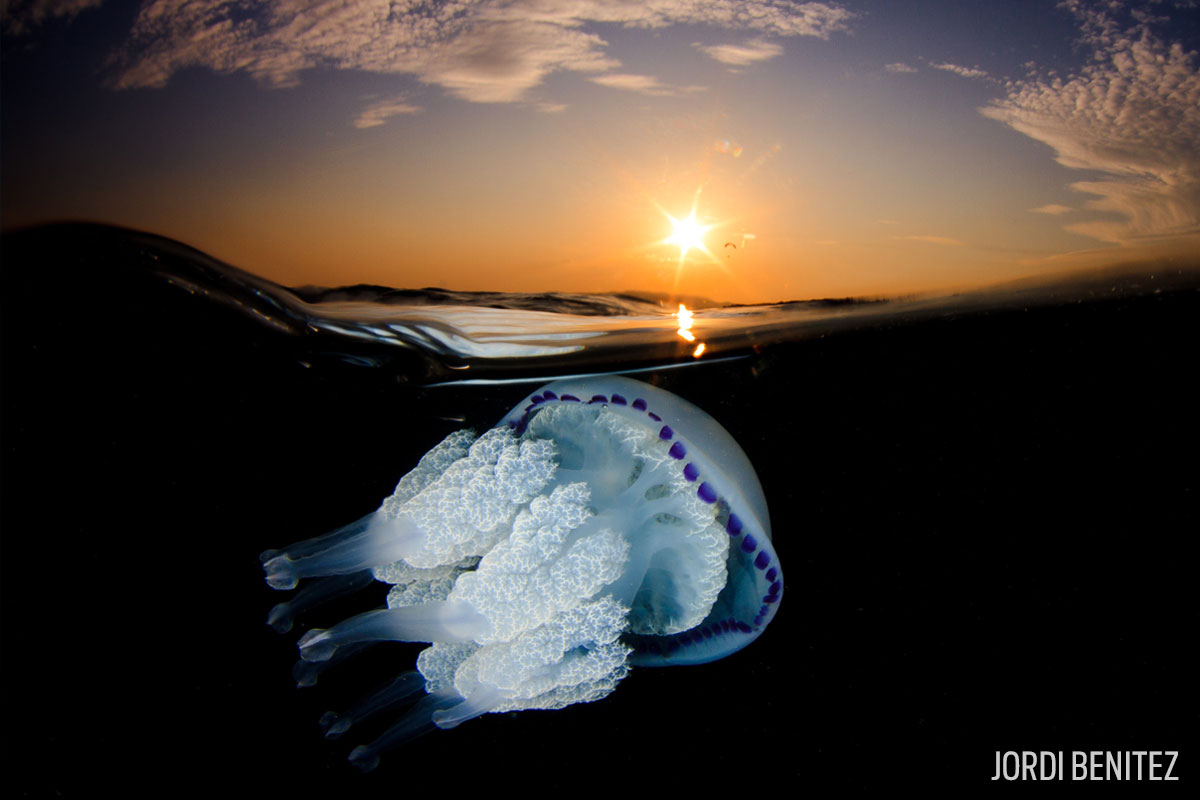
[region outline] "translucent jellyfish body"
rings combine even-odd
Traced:
[[[292,614],[330,594],[373,578],[392,584],[385,610],[370,611],[327,629],[312,629],[299,640],[302,661],[317,664],[366,642],[386,639],[432,643],[418,658],[417,669],[340,716],[329,714],[321,721],[330,737],[388,705],[425,693],[399,724],[368,746],[356,748],[350,759],[369,769],[381,750],[434,726],[447,728],[484,713],[528,709],[554,709],[607,696],[632,667],[703,663],[734,653],[760,635],[776,612],[782,593],[782,573],[772,545],[765,499],[751,464],[731,436],[708,414],[669,392],[622,377],[563,380],[538,389],[482,437],[465,430],[451,435],[421,459],[376,512],[331,534],[262,555],[268,584],[288,590],[304,577],[342,576],[314,582],[272,612],[271,621],[286,629]]]

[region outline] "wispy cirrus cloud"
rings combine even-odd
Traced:
[[[885,65],[884,69],[888,72],[899,74],[915,73],[918,72],[917,68],[903,62],[896,62]]]
[[[1059,204],[1048,204],[1039,207],[1028,209],[1031,213],[1036,213],[1056,216],[1068,213],[1075,210],[1071,207]]]
[[[355,128],[364,129],[383,125],[391,117],[401,115],[408,115],[420,113],[422,109],[405,101],[403,95],[377,101],[371,104],[364,109],[354,121]]]
[[[904,236],[893,236],[892,239],[901,240],[914,241],[945,246],[962,246],[964,243],[959,240],[949,237],[930,235],[906,235]]]
[[[1069,168],[1102,172],[1105,177],[1071,184],[1074,190],[1094,196],[1084,207],[1112,215],[1107,219],[1073,224],[1068,229],[1103,241],[1127,244],[1139,239],[1200,234],[1200,80],[1195,53],[1185,51],[1179,43],[1168,43],[1153,32],[1157,19],[1135,8],[1124,18],[1114,3],[1095,5],[1074,1],[1063,3],[1080,21],[1084,42],[1094,48],[1092,62],[1065,78],[1047,74],[1009,83],[1006,97],[980,110],[985,115],[1053,148],[1058,162]]]
[[[248,7],[242,0],[147,0],[137,15],[127,45],[116,55],[113,85],[119,88],[163,87],[178,70],[202,66],[220,73],[247,72],[266,86],[283,87],[298,84],[303,70],[321,68],[410,75],[470,102],[518,102],[553,72],[609,73],[619,68],[621,63],[607,53],[608,42],[587,28],[599,23],[651,30],[684,23],[781,37],[804,36],[824,38],[846,29],[853,14],[833,2],[784,3],[773,0],[581,0],[565,4],[538,0],[454,0],[440,5],[410,0],[268,0]]]
[[[675,96],[703,91],[707,87],[699,86],[676,86],[662,83],[658,79],[651,76],[636,74],[613,73],[596,76],[589,79],[594,83],[611,88],[634,92],[651,96]]]
[[[731,66],[742,67],[774,58],[782,54],[783,49],[780,45],[762,40],[756,39],[740,45],[728,44],[707,46],[696,44],[697,48],[715,60]]]
[[[952,73],[967,78],[988,78],[990,73],[977,67],[967,67],[947,62],[939,63],[931,63],[928,65],[935,69]]]

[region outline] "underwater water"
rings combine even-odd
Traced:
[[[567,789],[585,782],[684,789],[757,786],[768,792],[834,785],[881,788],[902,780],[959,787],[990,779],[996,750],[1181,749],[1177,774],[1190,775],[1196,704],[1194,553],[1200,425],[1194,388],[1200,278],[1180,265],[949,297],[698,308],[694,330],[708,350],[695,359],[669,308],[647,297],[522,296],[360,288],[286,290],[164,239],[108,227],[71,225],[8,233],[3,238],[2,578],[4,785],[33,794],[87,795],[98,784],[140,793],[181,786],[184,793],[234,787],[298,796],[424,792],[464,778],[480,792],[497,783]],[[456,429],[488,429],[528,393],[560,376],[621,371],[681,396],[713,415],[745,450],[762,483],[788,591],[770,628],[747,648],[711,665],[634,670],[607,699],[557,710],[494,714],[411,741],[366,776],[345,763],[351,748],[387,725],[384,719],[333,743],[323,740],[316,721],[412,666],[420,644],[383,644],[297,690],[290,674],[299,635],[383,602],[383,584],[315,611],[282,636],[264,623],[279,594],[265,586],[258,553],[328,531],[372,511],[423,454]]]

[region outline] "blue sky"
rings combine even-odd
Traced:
[[[841,3],[525,0],[436,3],[299,0],[252,3],[209,0],[9,0],[3,7],[3,222],[6,228],[67,217],[129,225],[174,237],[282,283],[353,283],[533,291],[675,290],[741,301],[966,287],[1085,265],[1195,252],[1200,238],[1200,85],[1196,2]],[[667,242],[672,223],[693,211],[706,233],[687,254]]]

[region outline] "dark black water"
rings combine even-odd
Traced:
[[[657,369],[693,361],[656,304],[643,298],[449,298],[455,303],[613,322],[613,312],[643,320],[569,352],[511,355],[463,350],[460,321],[439,312],[419,322],[441,332],[424,347],[408,327],[379,329],[386,302],[374,289],[331,298],[358,303],[351,311],[322,308],[320,292],[285,293],[165,241],[104,228],[69,226],[7,234],[3,240],[2,440],[3,785],[34,795],[92,796],[100,786],[128,793],[270,792],[272,796],[425,794],[453,782],[474,795],[510,786],[681,794],[701,787],[779,794],[820,787],[985,786],[998,750],[1183,750],[1176,772],[1188,780],[1196,752],[1195,549],[1200,438],[1194,382],[1200,299],[1196,274],[1167,264],[1157,272],[914,303],[832,303],[712,311],[714,355],[686,368]],[[368,607],[381,593],[323,610],[285,637],[263,624],[278,595],[263,584],[258,552],[334,528],[373,509],[424,452],[457,427],[489,427],[532,387],[502,384],[436,384],[464,377],[492,380],[627,368],[710,411],[736,437],[760,472],[788,585],[778,618],[752,647],[710,666],[635,671],[607,700],[557,711],[488,716],[414,741],[364,777],[343,761],[356,740],[323,742],[315,720],[412,664],[418,646],[384,647],[298,691],[289,678],[298,633]],[[571,343],[578,320],[513,341]],[[413,293],[423,307],[438,301],[434,293]]]

